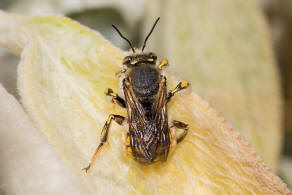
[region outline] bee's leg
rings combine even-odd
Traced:
[[[100,143],[97,148],[92,158],[90,163],[87,167],[82,169],[83,170],[88,171],[94,163],[96,159],[98,152],[107,140],[110,126],[113,119],[116,123],[117,123],[121,125],[125,121],[125,117],[119,115],[111,114],[108,118],[102,130],[101,135]]]
[[[171,101],[170,100],[175,94],[176,93],[183,89],[187,88],[189,85],[190,84],[186,81],[184,80],[180,82],[175,88],[176,89],[174,89],[169,92],[168,91],[167,98],[167,102]]]
[[[168,62],[168,60],[166,59],[162,59],[164,60],[160,61],[160,64],[158,66],[159,69],[163,69],[162,68],[169,65]]]
[[[113,92],[113,90],[109,88],[108,87],[105,91],[105,93],[107,96],[111,96],[113,99],[113,101],[123,108],[126,108],[126,104],[124,99],[117,94],[118,93]]]
[[[127,71],[127,69],[126,68],[122,68],[117,72],[116,71],[115,76],[119,77]]]
[[[169,128],[175,127],[179,129],[183,129],[184,131],[176,137],[176,143],[178,143],[182,141],[185,137],[187,135],[188,129],[188,124],[186,124],[182,122],[175,120],[172,121],[172,126]]]

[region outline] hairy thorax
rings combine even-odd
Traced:
[[[160,78],[160,73],[158,69],[150,65],[146,64],[142,64],[132,69],[129,74],[130,82],[137,97],[139,98],[146,99],[157,94],[159,88]]]

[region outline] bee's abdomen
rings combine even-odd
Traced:
[[[165,139],[169,139],[169,137],[167,136],[163,136],[162,137],[160,133],[157,134],[152,131],[155,127],[150,125],[146,131],[142,131],[134,133],[134,132],[130,133],[129,138],[130,136],[130,145],[132,152],[133,157],[134,156],[135,160],[141,163],[146,164],[150,164],[154,162],[162,160],[163,161],[167,159],[169,148],[169,140],[163,140]]]
[[[159,72],[154,68],[146,65],[142,65],[137,67],[136,67],[131,71],[129,75],[131,84],[132,84],[133,88],[134,91],[137,96],[144,97],[148,97],[154,95],[158,92],[160,79]]]

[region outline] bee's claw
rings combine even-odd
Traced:
[[[91,166],[88,166],[84,168],[81,170],[86,172],[84,173],[87,173],[90,167]]]

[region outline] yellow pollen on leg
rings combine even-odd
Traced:
[[[162,68],[163,67],[168,65],[168,60],[166,59],[164,59],[160,62],[159,67],[161,70]]]
[[[116,97],[117,97],[117,94],[112,91],[112,89],[108,88],[105,90],[105,94],[109,96]]]
[[[182,82],[181,80],[181,88],[185,88],[189,86],[189,83],[187,81],[183,80]]]
[[[128,145],[127,150],[130,154],[131,152],[132,154],[132,150],[130,146],[129,147]]]

